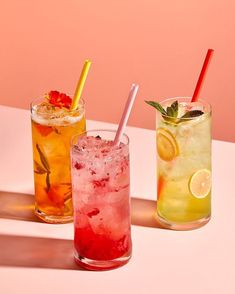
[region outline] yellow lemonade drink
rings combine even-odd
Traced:
[[[193,102],[192,104],[190,98],[174,98],[163,101],[160,105],[162,108],[158,114],[156,133],[157,141],[157,188],[158,192],[157,211],[157,217],[162,224],[169,228],[182,230],[195,228],[200,226],[209,221],[211,213],[211,110],[210,105],[203,101]]]
[[[71,195],[70,154],[70,141],[72,136],[85,132],[86,126],[84,112],[84,103],[81,99],[76,110],[70,111],[71,97],[56,91],[51,91],[45,98],[37,101],[31,105],[32,134],[33,148],[34,171],[35,193],[35,214],[40,218],[49,223],[63,223],[73,221],[73,211]]]

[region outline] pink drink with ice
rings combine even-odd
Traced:
[[[73,143],[71,156],[72,160],[72,177],[73,195],[74,215],[75,237],[74,241],[75,251],[75,258],[78,263],[90,269],[104,269],[116,267],[125,263],[129,260],[131,253],[130,218],[130,208],[129,185],[130,179],[128,137],[124,138],[128,143],[121,142],[117,147],[113,145],[113,140],[115,133],[111,131],[91,131],[77,137]]]

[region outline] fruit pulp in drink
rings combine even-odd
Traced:
[[[78,261],[84,259],[104,263],[101,267],[106,268],[105,261],[113,261],[120,259],[129,260],[131,252],[130,219],[129,174],[129,161],[128,146],[121,144],[115,147],[111,141],[103,140],[98,136],[83,136],[78,141],[77,145],[73,146],[72,151],[72,172],[73,194],[75,237],[74,241],[75,249],[75,256]],[[106,267],[116,267],[115,262],[111,265]],[[122,261],[116,263],[121,265]]]

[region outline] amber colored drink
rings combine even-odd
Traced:
[[[81,101],[76,111],[70,111],[68,104],[50,102],[45,99],[34,102],[31,107],[32,131],[33,150],[34,170],[35,194],[35,214],[46,222],[51,223],[65,223],[73,220],[73,214],[71,186],[70,165],[70,141],[72,136],[84,132],[86,126],[84,112],[84,103]]]

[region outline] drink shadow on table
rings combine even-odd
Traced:
[[[14,235],[0,234],[0,266],[19,267],[46,268],[57,269],[84,270],[75,264],[73,257],[73,240],[58,239],[26,236]],[[40,222],[46,225],[50,225],[43,222],[34,215],[34,199],[32,195],[0,191],[0,218],[37,222]],[[132,225],[142,226],[154,228],[161,228],[161,226],[154,217],[154,214],[156,210],[156,203],[155,201],[131,197],[131,219]]]
[[[0,218],[20,220],[27,221],[39,222],[46,224],[41,220],[35,216],[34,211],[34,199],[33,195],[9,192],[0,191]],[[156,228],[162,228],[154,216],[156,209],[156,201],[139,198],[131,197],[131,221],[132,225]]]
[[[19,267],[58,269],[79,270],[84,270],[75,264],[73,257],[73,241],[71,240],[58,239],[26,236],[12,235],[0,234],[0,242],[1,246],[0,255],[0,266]]]
[[[29,236],[0,234],[0,266],[40,268],[60,269],[77,270],[84,270],[75,264],[73,256],[73,240],[37,237]],[[32,195],[0,191],[0,218],[37,222],[48,225],[39,219],[34,215],[34,199]]]

